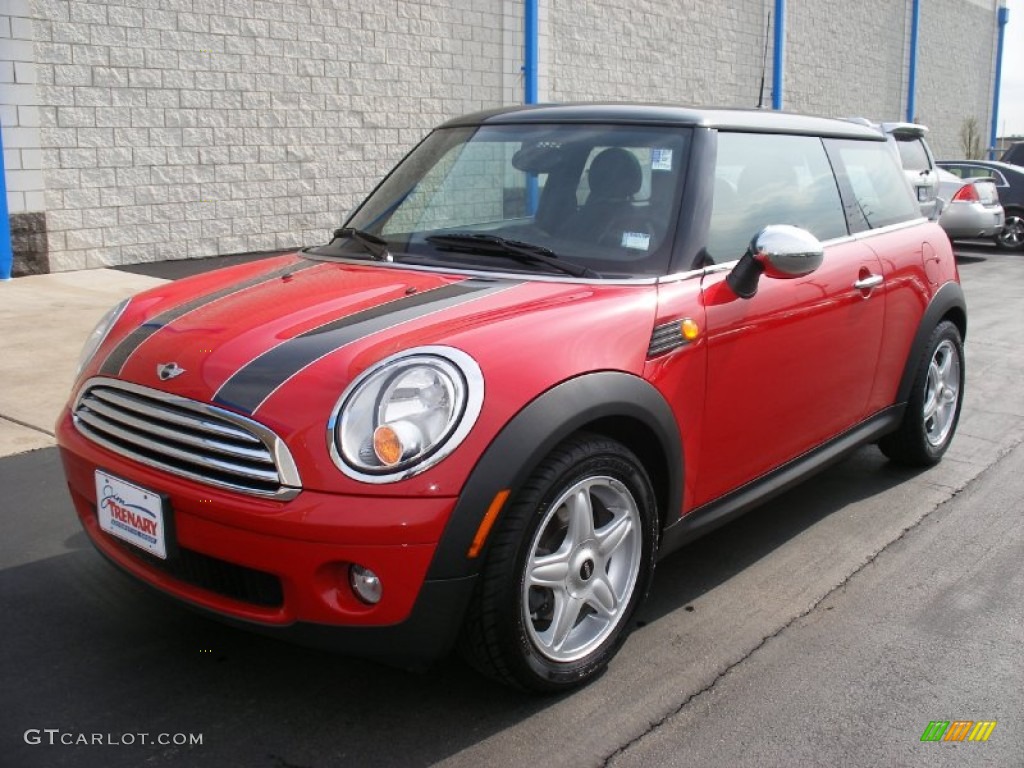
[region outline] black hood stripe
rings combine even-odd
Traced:
[[[222,385],[213,398],[214,403],[251,414],[281,385],[312,363],[346,345],[375,333],[510,287],[517,283],[469,279],[391,301],[336,320],[301,334],[269,350],[241,368]]]
[[[189,313],[221,299],[258,285],[273,281],[287,274],[291,274],[317,266],[321,266],[323,262],[306,261],[298,264],[293,263],[285,266],[199,297],[157,315],[135,329],[112,350],[105,360],[100,370],[100,375],[115,377],[119,375],[124,366],[133,353],[149,338],[167,325]]]

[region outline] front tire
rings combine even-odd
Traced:
[[[964,362],[962,338],[957,327],[949,321],[943,321],[936,326],[930,338],[924,355],[919,363],[907,409],[899,429],[881,439],[878,445],[884,454],[893,461],[911,466],[931,466],[938,462],[950,445],[959,419],[964,393]]]
[[[647,593],[653,573],[658,530],[654,496],[648,476],[636,456],[619,442],[596,435],[580,434],[564,442],[544,460],[506,508],[491,545],[460,641],[460,651],[470,664],[489,677],[518,688],[539,691],[561,691],[584,684],[602,672],[626,638],[634,611]]]

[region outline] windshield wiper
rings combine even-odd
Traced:
[[[440,249],[485,254],[492,254],[506,256],[522,263],[542,264],[556,270],[573,276],[594,278],[601,277],[599,273],[585,266],[564,259],[548,248],[527,242],[509,239],[494,235],[478,233],[452,233],[450,234],[427,236],[426,240]]]
[[[333,234],[335,238],[348,238],[357,242],[364,247],[374,260],[390,262],[394,260],[387,247],[387,241],[369,232],[349,227],[344,227],[335,230]]]

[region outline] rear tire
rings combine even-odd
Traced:
[[[952,322],[944,321],[936,326],[918,366],[906,412],[898,430],[882,438],[879,442],[880,450],[891,460],[905,465],[922,467],[936,464],[948,448],[956,429],[964,395],[964,368],[963,345],[959,330]]]
[[[1003,230],[995,236],[995,242],[1000,249],[1011,251],[1019,251],[1024,250],[1024,212],[1014,209],[1006,211]]]
[[[646,595],[653,575],[658,529],[653,490],[643,466],[631,451],[616,441],[598,435],[580,434],[565,441],[546,457],[506,507],[492,539],[478,587],[470,605],[459,645],[461,654],[478,671],[505,684],[526,690],[556,692],[583,685],[601,673],[624,642],[636,607]]]

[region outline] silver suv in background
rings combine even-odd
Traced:
[[[904,173],[918,202],[922,215],[931,220],[937,219],[942,205],[938,200],[939,188],[939,180],[935,159],[925,139],[928,130],[926,126],[912,123],[894,122],[878,123],[862,117],[853,117],[846,120],[873,128],[884,134],[897,151]]]
[[[895,145],[898,151],[905,174],[914,191],[923,215],[932,219],[936,214],[937,200],[939,189],[939,178],[934,157],[925,139],[928,128],[922,125],[910,123],[889,122],[881,124],[881,128]]]

